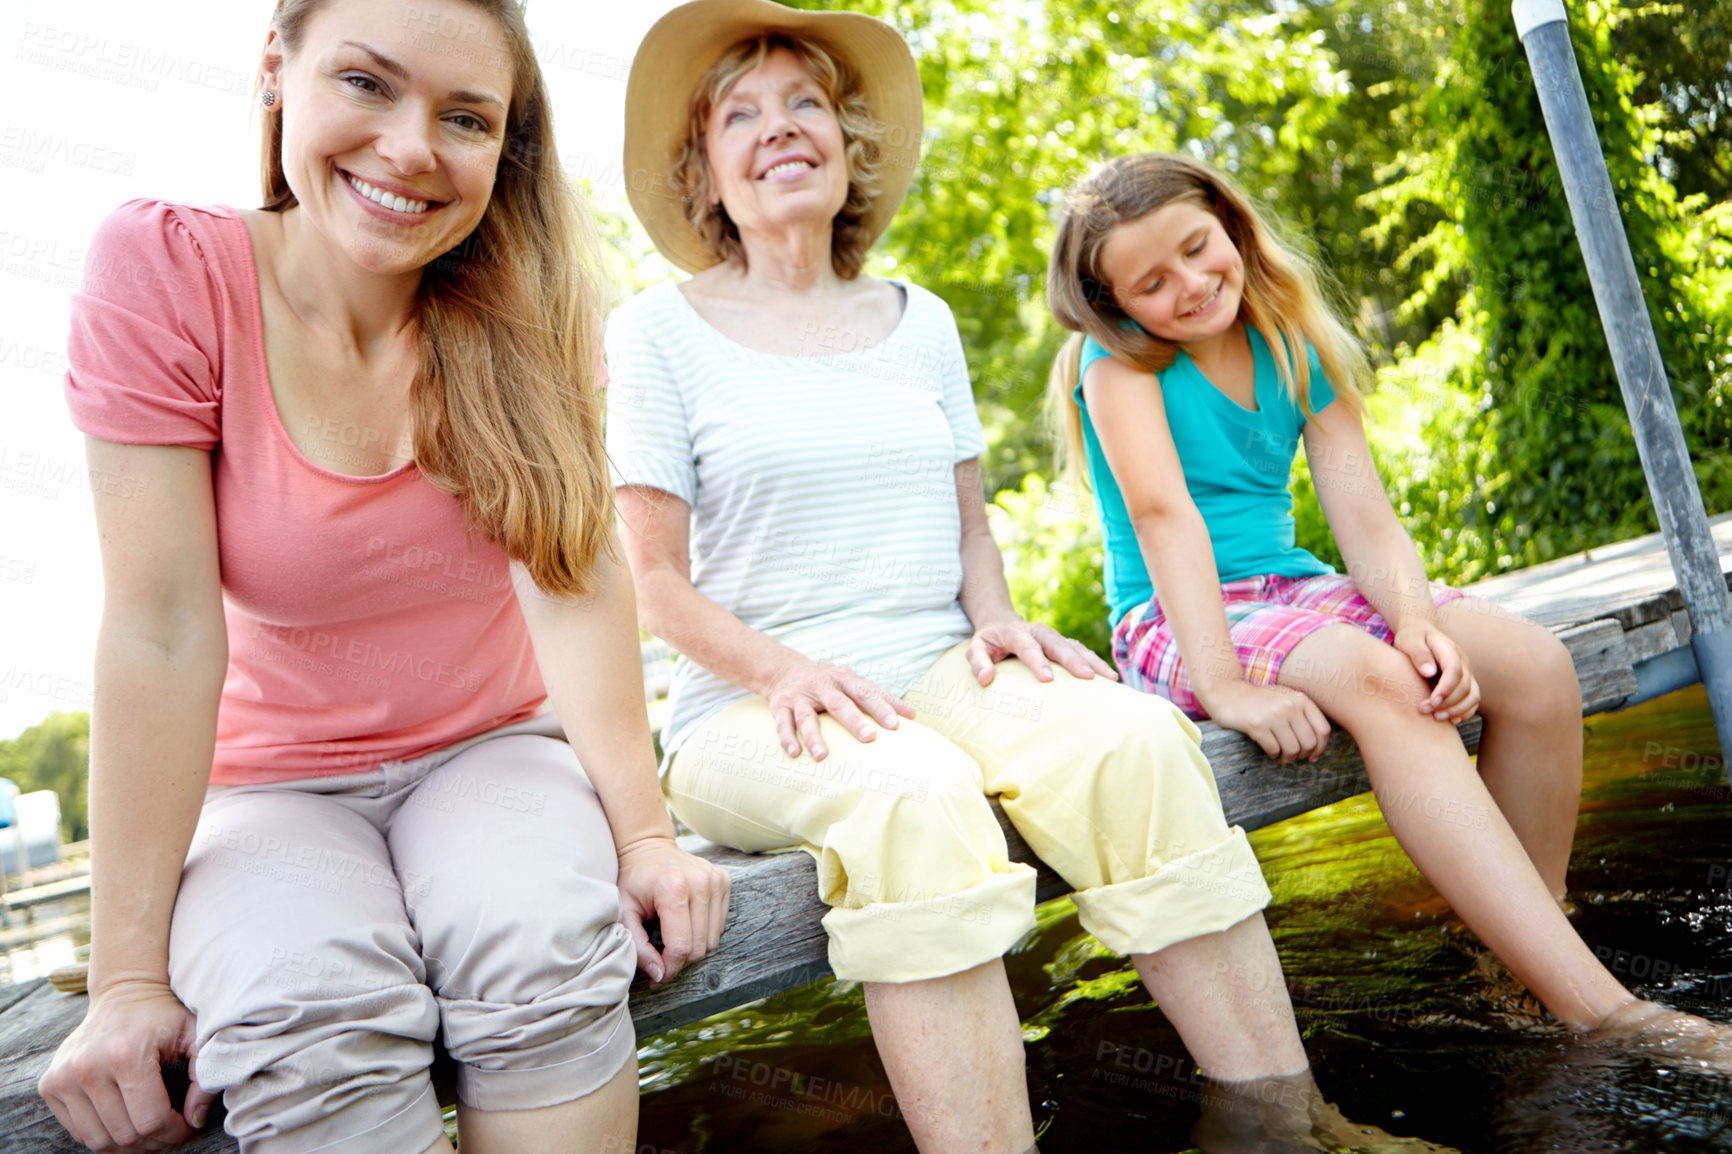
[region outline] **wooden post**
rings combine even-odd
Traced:
[[[1732,607],[1659,350],[1571,44],[1563,0],[1513,0],[1512,13],[1527,54],[1577,234],[1671,563],[1691,622],[1693,654],[1709,699],[1722,752],[1732,755]]]

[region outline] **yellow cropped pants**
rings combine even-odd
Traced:
[[[1197,727],[1167,701],[1104,679],[1078,679],[1055,666],[1055,680],[1043,683],[1019,659],[1000,662],[991,687],[981,688],[967,662],[965,642],[946,652],[906,696],[917,716],[863,744],[827,714],[818,716],[829,756],[790,758],[779,743],[769,705],[756,695],[719,711],[686,739],[663,778],[665,798],[683,823],[713,842],[752,852],[803,849],[815,857],[831,966],[840,979],[902,983],[954,974],[1001,956],[1034,926],[1035,871],[1009,859],[1005,839],[986,799],[993,795],[1034,852],[1071,885],[1082,926],[1116,953],[1148,953],[1229,927],[1267,906],[1271,896],[1242,829],[1226,825],[1213,775],[1199,747]]]

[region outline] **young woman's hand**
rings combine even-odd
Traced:
[[[825,711],[863,742],[874,740],[878,728],[895,729],[899,725],[898,716],[914,718],[914,710],[907,702],[845,666],[799,658],[788,662],[778,670],[764,694],[774,717],[780,745],[790,757],[799,757],[803,746],[817,760],[823,760],[828,752],[820,731],[817,714]]]
[[[1285,764],[1301,758],[1316,761],[1328,743],[1331,726],[1322,711],[1309,696],[1298,690],[1278,685],[1260,686],[1243,680],[1228,683],[1213,691],[1203,705],[1210,718],[1219,725],[1245,733],[1270,756]]]
[[[728,910],[731,880],[727,871],[679,848],[670,837],[646,837],[622,847],[619,853],[619,887],[623,921],[636,947],[640,967],[657,986],[673,978],[689,962],[698,961],[718,947]],[[644,922],[658,919],[663,946],[659,953],[650,942]]]
[[[1041,681],[1051,681],[1054,677],[1050,663],[1056,662],[1079,679],[1088,679],[1098,675],[1118,681],[1118,673],[1083,643],[1066,637],[1048,625],[1032,623],[1016,616],[1003,618],[979,627],[967,651],[968,660],[981,686],[989,686],[994,678],[996,663],[1010,657],[1020,658]]]
[[[199,1087],[196,1078],[194,1017],[163,982],[132,980],[114,984],[92,996],[85,1019],[62,1043],[37,1087],[46,1104],[74,1138],[97,1152],[166,1151],[193,1139],[217,1096]],[[162,1075],[161,1064],[187,1061],[194,1078],[180,1113],[173,1109]]]
[[[1479,703],[1479,688],[1472,674],[1466,653],[1433,622],[1401,627],[1392,637],[1393,646],[1407,656],[1420,676],[1429,680],[1436,677],[1431,693],[1417,704],[1418,711],[1441,722],[1458,723],[1474,717]]]

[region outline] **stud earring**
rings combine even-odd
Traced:
[[[264,91],[261,96],[261,102],[265,108],[271,108],[276,102],[277,98],[275,93],[268,91]]]

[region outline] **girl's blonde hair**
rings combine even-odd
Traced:
[[[1167,369],[1178,356],[1179,346],[1151,335],[1129,321],[1100,267],[1101,252],[1112,229],[1178,201],[1191,201],[1216,217],[1243,259],[1246,276],[1239,316],[1264,334],[1284,389],[1309,418],[1309,357],[1290,357],[1289,350],[1315,347],[1322,370],[1339,398],[1357,412],[1371,381],[1371,369],[1360,344],[1328,302],[1324,286],[1334,287],[1325,269],[1282,236],[1234,183],[1207,165],[1183,155],[1141,154],[1115,159],[1077,185],[1066,198],[1049,264],[1046,299],[1060,326],[1072,331],[1050,370],[1046,401],[1048,419],[1057,435],[1061,469],[1078,485],[1088,487],[1081,414],[1074,397],[1085,336],[1092,336],[1108,353],[1154,374]]]
[[[598,556],[612,556],[613,497],[605,457],[596,385],[604,284],[595,256],[593,225],[559,164],[547,92],[518,0],[466,0],[496,21],[512,66],[512,93],[492,196],[480,222],[463,243],[424,266],[417,302],[421,349],[411,394],[414,459],[428,482],[461,501],[467,525],[494,541],[548,593],[581,596],[594,591]],[[263,209],[281,212],[298,204],[283,170],[281,117],[267,111],[262,134]],[[272,23],[290,53],[301,47],[308,22],[328,0],[278,0]]]
[[[722,205],[710,203],[714,177],[705,148],[706,130],[711,114],[742,77],[757,67],[778,47],[790,51],[825,94],[839,122],[849,179],[846,200],[832,221],[832,269],[845,281],[858,276],[874,238],[865,221],[880,191],[880,170],[884,161],[882,124],[871,115],[860,79],[818,42],[793,33],[767,33],[744,38],[725,51],[696,84],[690,102],[686,137],[670,174],[671,187],[681,196],[687,216],[719,263],[736,262],[743,270],[747,258],[736,226]]]

